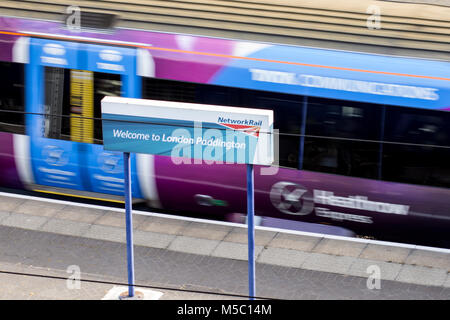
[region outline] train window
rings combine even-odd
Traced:
[[[69,70],[60,68],[46,67],[44,74],[45,87],[44,92],[44,111],[45,115],[44,132],[45,137],[59,139],[63,138],[61,135],[62,125],[69,121],[69,119],[61,117],[63,108],[64,98],[65,97],[64,93],[70,91],[70,82],[67,80],[69,76]]]
[[[391,106],[386,110],[385,141],[395,143],[385,143],[383,150],[383,180],[441,187],[450,187],[450,125],[450,112],[429,110],[425,110],[402,107],[395,107]]]
[[[0,131],[4,131],[9,132],[23,134],[25,133],[24,118],[24,65],[22,64],[5,62],[0,62],[0,74],[5,76],[0,77]]]
[[[211,85],[201,85],[197,87],[196,95],[196,99],[198,103],[206,104],[219,105],[231,106],[238,107],[246,107],[250,103],[246,100],[246,96],[245,93],[249,93],[249,97],[251,95],[250,91],[242,89],[230,87]]]
[[[307,114],[304,149],[304,169],[309,170],[368,178],[377,178],[380,146],[381,125],[382,106],[371,104],[316,98],[308,98]],[[376,142],[363,141],[359,140],[370,140]]]
[[[95,143],[100,143],[101,145],[103,139],[102,134],[101,111],[101,100],[106,96],[122,96],[122,83],[120,75],[109,74],[103,73],[94,73],[94,116],[96,120],[94,122],[94,137]]]
[[[143,78],[142,84],[143,88],[142,93],[143,99],[148,99],[170,101],[187,102],[192,103],[196,103],[196,84],[177,81],[157,79],[155,78]]]
[[[62,139],[90,143],[102,144],[101,105],[101,101],[104,96],[121,96],[121,80],[119,75],[100,73],[96,73],[89,71],[64,69],[49,67],[45,67],[45,136],[49,138]]]
[[[274,128],[279,130],[278,141],[279,144],[278,149],[279,164],[281,167],[298,168],[299,164],[299,158],[300,138],[302,118],[303,98],[302,96],[294,96],[272,93],[254,91],[252,95],[248,94],[245,94],[246,97],[251,99],[247,106],[254,108],[270,109],[274,111]]]

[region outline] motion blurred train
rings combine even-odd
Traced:
[[[340,227],[358,234],[400,234],[449,240],[450,220],[450,62],[401,57],[177,34],[116,28],[112,33],[90,30],[72,31],[57,22],[7,17],[0,18],[0,186],[4,187],[98,199],[119,199],[123,194],[123,161],[122,154],[103,150],[100,102],[105,95],[217,105],[272,109],[274,113],[274,128],[279,130],[278,159],[270,174],[262,174],[263,167],[255,167],[255,215],[263,217]],[[174,164],[169,157],[132,154],[132,192],[135,199],[144,201],[151,207],[177,212],[189,212],[214,216],[231,216],[246,212],[246,176],[245,165],[195,164]]]

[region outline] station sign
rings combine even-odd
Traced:
[[[273,161],[273,110],[268,110],[185,103],[165,101],[137,99],[117,97],[105,97],[102,101],[102,117],[104,150],[172,156],[175,162],[192,163],[182,159],[194,159],[194,164],[203,161],[216,163],[233,163],[271,165]]]

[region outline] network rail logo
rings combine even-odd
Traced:
[[[255,137],[259,137],[259,135],[261,128],[262,124],[262,120],[258,121],[257,121],[250,119],[237,120],[223,117],[218,117],[218,119],[217,123],[230,129],[238,131]]]

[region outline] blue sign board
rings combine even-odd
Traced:
[[[273,162],[272,145],[273,111],[265,110],[216,106],[209,106],[185,103],[112,97],[105,97],[102,101],[102,114],[104,146],[105,150],[152,154],[157,155],[171,156],[175,162],[191,163],[188,159],[197,159],[219,163],[239,163],[269,165]]]

